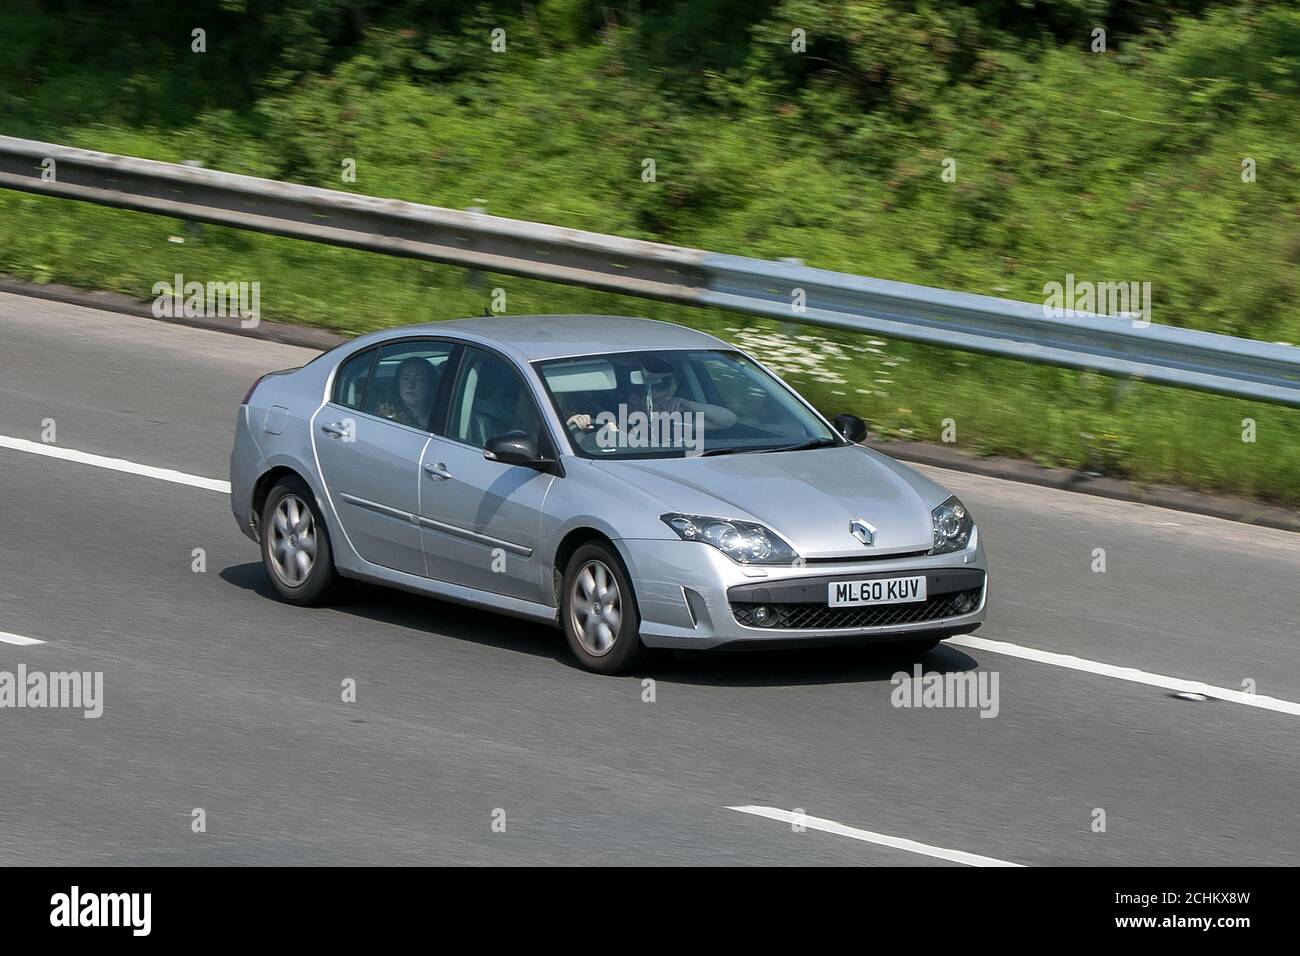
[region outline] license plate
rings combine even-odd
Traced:
[[[926,576],[917,576],[838,582],[828,584],[828,606],[835,607],[893,604],[925,601],[927,597],[926,590]]]

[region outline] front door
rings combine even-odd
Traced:
[[[432,438],[424,452],[421,468],[421,510],[426,563],[430,578],[541,603],[551,603],[551,574],[538,557],[543,504],[554,475],[528,467],[484,459],[483,450],[488,439],[512,430],[522,430],[535,437],[543,453],[554,455],[532,395],[517,370],[502,358],[481,349],[466,346],[450,395],[445,432]]]

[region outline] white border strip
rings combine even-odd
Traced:
[[[229,494],[231,489],[229,482],[189,474],[173,470],[138,464],[129,461],[82,452],[53,445],[0,435],[0,447],[143,476],[218,492]]]
[[[1006,655],[1036,662],[1162,688],[1178,692],[1188,692],[1300,717],[1300,703],[1147,672],[1019,645],[967,635],[949,638],[947,644]]]
[[[0,643],[4,643],[19,646],[25,646],[40,645],[46,643],[43,641],[8,632],[0,632]]]
[[[1024,865],[956,850],[951,850],[848,826],[829,820],[771,807],[745,805],[727,807],[732,810],[792,824],[799,823],[807,828],[913,853],[971,866],[988,867],[1020,867]]]

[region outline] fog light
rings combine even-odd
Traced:
[[[753,609],[752,618],[755,624],[761,627],[766,627],[772,625],[775,615],[771,608],[761,605]]]
[[[973,610],[976,605],[976,598],[974,594],[970,592],[958,593],[954,600],[954,606],[957,612],[961,614],[968,613]]]

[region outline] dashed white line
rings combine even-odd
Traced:
[[[947,849],[844,825],[834,821],[771,807],[746,805],[727,807],[731,810],[768,818],[790,824],[801,823],[805,828],[834,834],[878,845],[971,866],[988,867],[1022,867],[1020,864],[958,850]]]
[[[1196,694],[1300,717],[1300,703],[1158,674],[1015,644],[966,635],[947,639],[947,644],[1006,655],[1036,662],[1069,669],[1162,688],[1178,692]]]
[[[19,646],[28,646],[44,644],[46,642],[43,641],[8,632],[0,632],[0,643],[4,643]]]
[[[0,447],[74,462],[223,493],[230,494],[230,482],[193,475],[174,470],[150,466],[33,441],[0,435]]]

